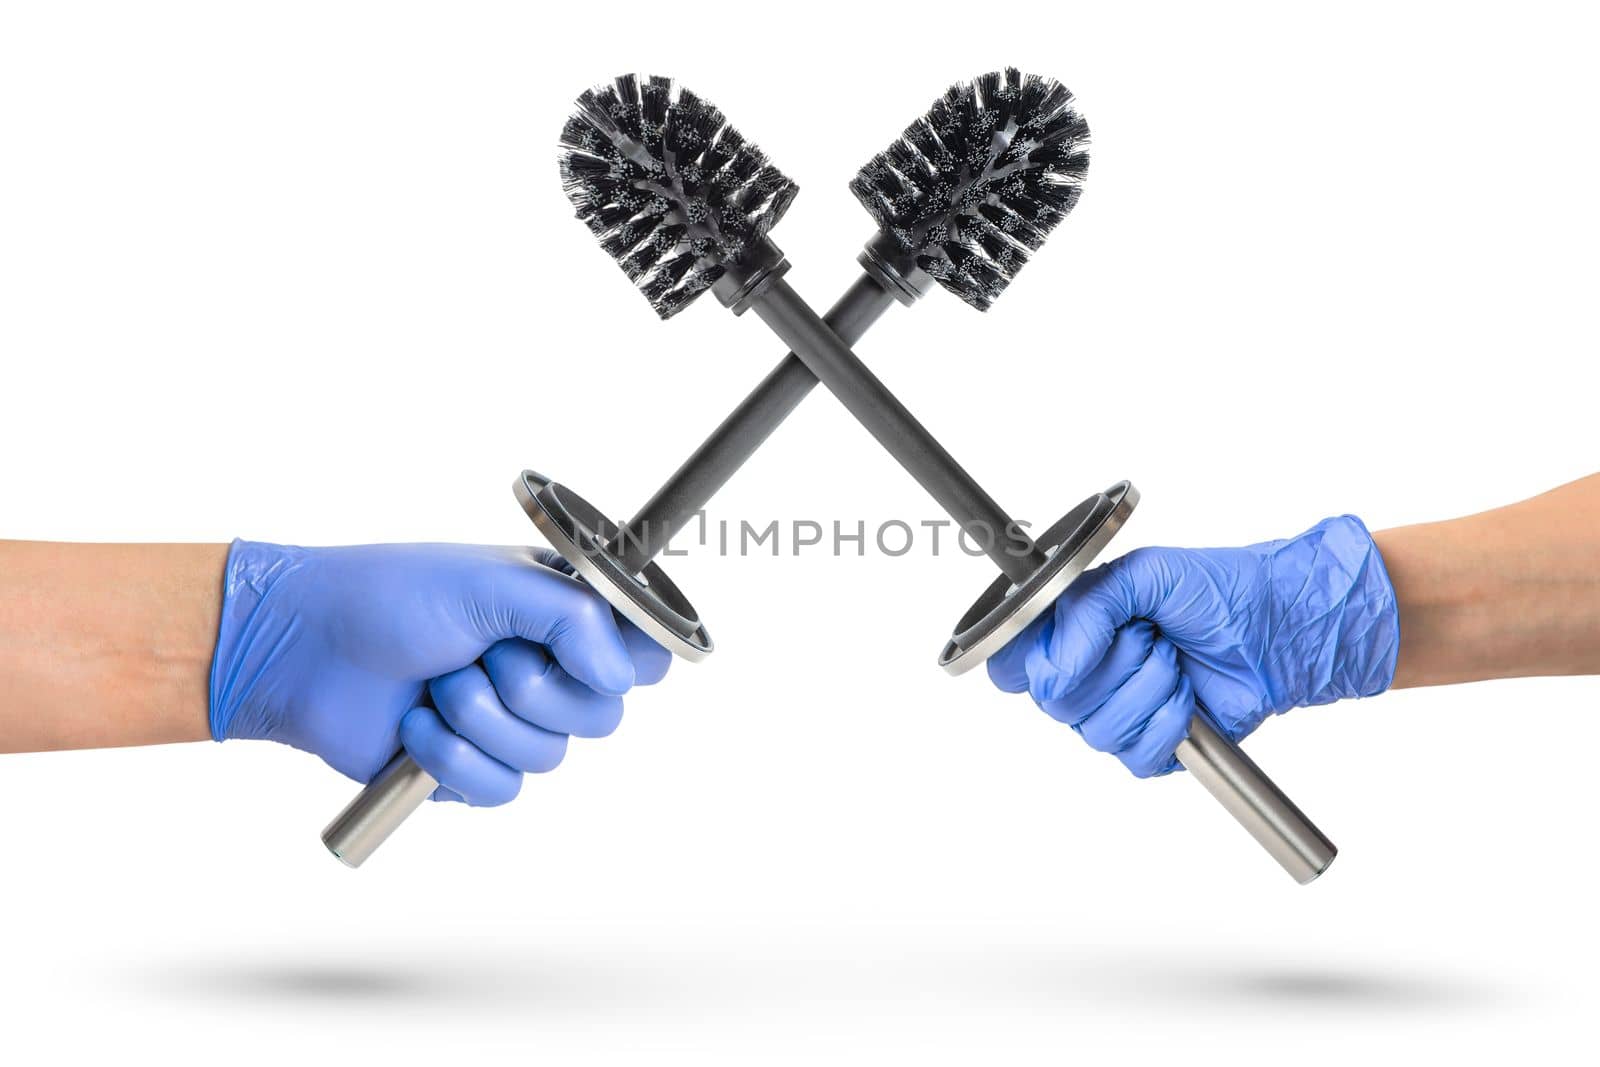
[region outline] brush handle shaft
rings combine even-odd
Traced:
[[[991,558],[1014,582],[1024,582],[1045,559],[1032,543],[1024,553],[1005,537],[1018,526],[872,373],[780,277],[770,283],[751,306],[847,408],[964,529],[976,529]],[[1203,713],[1192,720],[1190,735],[1177,750],[1180,761],[1294,878],[1303,884],[1315,878],[1332,861],[1337,849],[1239,748],[1216,731]]]
[[[785,357],[752,393],[719,426],[640,511],[612,545],[633,572],[638,573],[754,453],[815,386],[817,379],[793,353]],[[322,841],[347,866],[358,867],[430,796],[437,783],[402,751],[341,811],[323,832]],[[863,274],[830,310],[826,325],[852,345],[895,303],[895,297],[869,275]]]
[[[1179,761],[1298,883],[1305,884],[1315,879],[1332,863],[1338,849],[1236,744],[1215,729],[1203,708],[1192,718],[1188,737],[1176,748]]]
[[[1045,563],[1045,556],[1030,541],[1017,539],[1021,529],[853,353],[804,302],[782,277],[770,281],[751,307],[899,463],[928,491],[952,519],[978,543],[1008,578],[1021,583]]]
[[[699,512],[812,390],[818,381],[802,360],[790,352],[631,519],[612,545],[627,569],[637,574],[695,514]],[[832,332],[850,346],[856,343],[895,301],[895,297],[868,274],[862,274],[823,319]]]

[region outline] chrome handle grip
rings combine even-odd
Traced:
[[[1202,709],[1191,720],[1189,735],[1175,750],[1180,762],[1300,885],[1313,881],[1330,865],[1337,854],[1337,848],[1236,744],[1218,732]]]
[[[438,783],[402,750],[387,764],[326,827],[320,837],[330,852],[349,867],[360,867],[397,828],[432,794]]]
[[[1318,877],[1337,856],[1337,848],[1239,747],[1219,733],[1203,713],[1192,718],[1189,735],[1175,750],[1180,762],[1299,884],[1306,884]],[[360,867],[403,822],[432,794],[438,783],[402,751],[327,825],[321,840],[335,857],[351,867]]]

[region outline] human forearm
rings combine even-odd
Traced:
[[[1074,727],[1088,744],[1119,757],[1138,776],[1160,775],[1179,766],[1175,753],[1200,707],[1231,740],[1240,741],[1271,715],[1380,693],[1389,688],[1533,675],[1600,674],[1600,475],[1518,504],[1466,518],[1371,533],[1352,515],[1330,517],[1298,535],[1235,548],[1142,548],[1086,573],[1055,603],[1051,626],[1031,627],[988,662],[992,680],[1006,692],[1027,692],[1047,714]]]
[[[0,751],[30,751],[165,743],[206,739],[209,666],[218,623],[226,545],[114,545],[0,541]]]
[[[1600,474],[1513,505],[1459,519],[1381,531],[1374,536],[1396,590],[1400,622],[1400,645],[1394,687],[1411,687],[1507,677],[1600,673]]]

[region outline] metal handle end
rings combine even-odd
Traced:
[[[431,794],[438,783],[402,751],[388,763],[324,829],[321,839],[332,855],[349,868],[359,868],[383,843]]]
[[[1319,866],[1316,867],[1297,879],[1299,885],[1308,885],[1317,880],[1332,864],[1338,853],[1338,848],[1329,841],[1329,847]]]
[[[1191,719],[1189,736],[1178,747],[1177,754],[1181,763],[1230,813],[1299,884],[1306,885],[1317,879],[1332,864],[1338,849],[1238,746],[1216,729],[1202,710]]]

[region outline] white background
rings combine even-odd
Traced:
[[[662,325],[570,215],[553,170],[554,137],[575,92],[626,68],[672,73],[719,103],[804,189],[776,236],[796,264],[791,280],[821,307],[848,283],[869,225],[844,183],[950,81],[1008,62],[1055,75],[1075,89],[1095,131],[1094,163],[1083,204],[988,317],[941,293],[888,317],[860,351],[997,497],[1036,521],[1125,476],[1145,497],[1117,550],[1143,543],[1234,544],[1291,534],[1344,510],[1379,528],[1506,503],[1595,470],[1596,32],[1581,5],[973,4],[638,5],[10,4],[0,9],[0,529],[5,536],[85,540],[530,541],[507,485],[523,466],[554,474],[615,513],[635,507],[781,353],[761,325],[706,302]],[[177,1063],[491,1062],[1333,1062],[1364,1056],[1543,1061],[1593,1037],[1597,680],[1533,680],[1391,695],[1269,722],[1247,747],[1344,848],[1326,879],[1298,889],[1185,777],[1142,783],[979,674],[951,681],[932,662],[952,622],[987,579],[986,562],[956,556],[723,558],[698,550],[672,566],[717,635],[719,654],[633,699],[625,725],[495,812],[429,807],[359,873],[333,863],[315,837],[352,785],[302,753],[245,743],[0,758],[0,1059],[25,1064],[141,1055]],[[934,518],[933,507],[826,395],[816,395],[715,502],[712,518]]]

